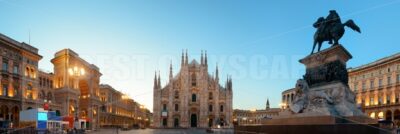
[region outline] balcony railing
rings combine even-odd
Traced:
[[[384,104],[382,103],[375,104],[366,106],[365,105],[362,107],[370,108],[379,107],[388,106],[399,105],[400,103],[399,101],[395,101],[397,102],[389,102],[388,104],[388,102]]]
[[[370,87],[369,90],[375,90],[375,87]]]
[[[11,97],[9,96],[0,95],[0,98],[7,99],[19,99],[22,98],[18,95],[15,95]]]

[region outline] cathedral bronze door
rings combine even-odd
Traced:
[[[196,114],[192,114],[191,117],[191,127],[197,127],[197,115]]]
[[[180,119],[176,118],[174,120],[174,126],[175,128],[179,127],[179,120]]]
[[[213,119],[209,119],[208,126],[211,128],[213,124]]]
[[[165,118],[163,118],[162,123],[164,127],[167,127],[167,119]]]

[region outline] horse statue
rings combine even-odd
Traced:
[[[324,41],[328,41],[331,45],[333,40],[333,45],[337,45],[339,44],[339,40],[343,35],[345,31],[344,27],[346,26],[357,32],[361,33],[361,31],[359,27],[355,24],[353,20],[349,20],[344,23],[342,23],[339,16],[335,10],[330,10],[330,14],[326,17],[326,19],[323,17],[318,18],[318,19],[313,25],[314,28],[318,28],[314,35],[314,41],[313,48],[311,54],[315,53],[314,52],[315,47],[318,43],[318,52],[320,51],[322,44]]]

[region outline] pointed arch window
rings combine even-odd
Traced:
[[[165,104],[163,104],[163,111],[166,111],[167,109],[167,105]]]
[[[179,105],[177,104],[175,104],[175,111],[178,111],[179,109]]]
[[[192,94],[192,102],[196,102],[197,100],[197,95],[196,94]]]
[[[194,74],[193,73],[191,77],[192,85],[192,86],[196,86],[197,85],[196,80],[196,75]]]

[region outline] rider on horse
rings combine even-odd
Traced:
[[[318,18],[318,19],[313,25],[317,30],[315,34],[314,35],[314,42],[313,49],[311,53],[312,54],[316,45],[318,44],[318,51],[320,51],[321,46],[324,41],[328,41],[329,43],[330,44],[337,45],[339,44],[339,40],[343,35],[345,31],[344,27],[346,26],[357,32],[361,33],[361,31],[359,27],[355,24],[353,20],[349,20],[344,23],[342,23],[340,18],[338,14],[335,10],[331,10],[330,9],[329,14],[326,18],[322,17]]]

